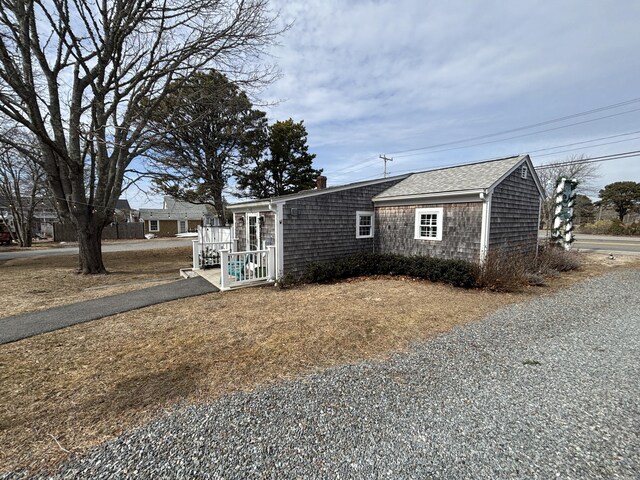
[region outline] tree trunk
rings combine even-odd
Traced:
[[[32,247],[32,238],[33,232],[32,221],[26,220],[22,225],[22,234],[21,247]]]
[[[96,274],[107,273],[102,260],[101,243],[101,235],[104,228],[102,224],[97,224],[91,218],[86,221],[82,222],[78,226],[79,262],[79,272],[85,274]]]
[[[219,222],[220,226],[226,225],[226,223],[223,195],[221,190],[214,193],[214,205]]]

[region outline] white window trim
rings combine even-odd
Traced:
[[[189,229],[189,224],[188,219],[183,219],[181,220],[177,220],[177,230],[179,234],[182,233],[188,233]],[[181,222],[185,222],[185,226],[186,228],[184,232],[181,232],[180,229],[180,224]]]
[[[356,211],[356,238],[374,238],[375,222],[375,217],[373,211]],[[371,216],[370,235],[360,235],[360,219],[364,216]]]
[[[435,241],[442,241],[443,214],[443,210],[442,206],[437,208],[416,208],[415,212],[414,229],[414,238],[418,240]],[[426,214],[436,214],[436,237],[424,237],[420,235],[420,216]]]
[[[521,168],[521,178],[523,179],[527,179],[528,177],[528,168],[526,164],[523,164]]]
[[[160,231],[160,227],[159,220],[155,219],[150,219],[149,222],[149,232],[158,232]],[[156,222],[157,229],[152,229],[151,224],[152,226],[152,222]]]
[[[246,222],[245,226],[246,246],[246,251],[251,251],[250,246],[250,225],[249,218],[254,217],[256,220],[256,239],[257,241],[256,250],[260,250],[261,244],[260,213],[247,213],[245,217],[245,222]]]

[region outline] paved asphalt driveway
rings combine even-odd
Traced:
[[[638,479],[640,460],[640,271],[620,271],[582,283],[559,293],[503,309],[483,320],[457,329],[416,346],[412,351],[386,359],[326,370],[299,380],[278,384],[254,392],[229,395],[209,405],[182,408],[66,463],[54,478],[189,478],[236,479],[269,478],[501,479],[505,478]]]
[[[161,239],[121,241],[115,242],[107,242],[102,245],[102,252],[134,251],[169,248],[187,246],[191,246],[194,238],[163,238]],[[47,256],[67,255],[78,254],[78,246],[70,246],[68,247],[58,247],[46,249],[40,249],[20,251],[21,250],[9,251],[0,251],[0,261],[8,260],[16,258]]]
[[[153,305],[170,301],[220,291],[204,278],[199,277],[184,279],[173,282],[124,293],[56,307],[46,310],[22,314],[4,318],[0,318],[0,344],[12,342],[40,334],[65,328],[70,326]]]

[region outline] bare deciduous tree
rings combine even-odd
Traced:
[[[14,241],[16,239],[21,247],[30,247],[32,243],[34,216],[36,209],[41,203],[46,193],[46,175],[40,164],[40,152],[34,136],[12,129],[13,146],[0,143],[0,195],[7,205],[12,221]],[[5,223],[8,223],[8,218],[4,218]]]
[[[535,169],[546,195],[546,199],[543,203],[543,217],[546,221],[547,227],[553,223],[554,203],[556,183],[559,177],[564,177],[578,180],[579,184],[577,190],[580,194],[591,195],[597,194],[598,190],[593,182],[600,177],[599,170],[599,165],[595,163],[584,163],[589,158],[584,155],[574,155],[565,160],[550,163],[545,165],[542,169]]]
[[[274,70],[259,64],[264,47],[273,42],[279,33],[276,27],[277,16],[271,13],[265,0],[0,0],[0,112],[35,133],[42,153],[42,164],[61,215],[75,224],[78,233],[80,270],[85,273],[105,272],[101,251],[101,234],[105,225],[110,222],[117,199],[127,186],[127,173],[133,161],[150,147],[146,125],[158,104],[180,81],[203,69],[216,69],[236,80],[252,84],[270,80]]]

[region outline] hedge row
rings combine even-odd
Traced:
[[[635,221],[631,223],[625,224],[616,219],[617,220],[601,220],[594,223],[591,223],[580,225],[578,229],[578,233],[591,234],[611,235],[630,236],[640,236],[640,222]]]
[[[329,263],[315,264],[310,265],[303,276],[303,281],[317,283],[324,283],[346,278],[371,275],[392,275],[409,276],[437,282],[447,283],[458,287],[469,288],[474,286],[476,282],[476,269],[473,263],[460,260],[450,260],[421,256],[408,257],[399,255],[366,253],[362,253]]]

